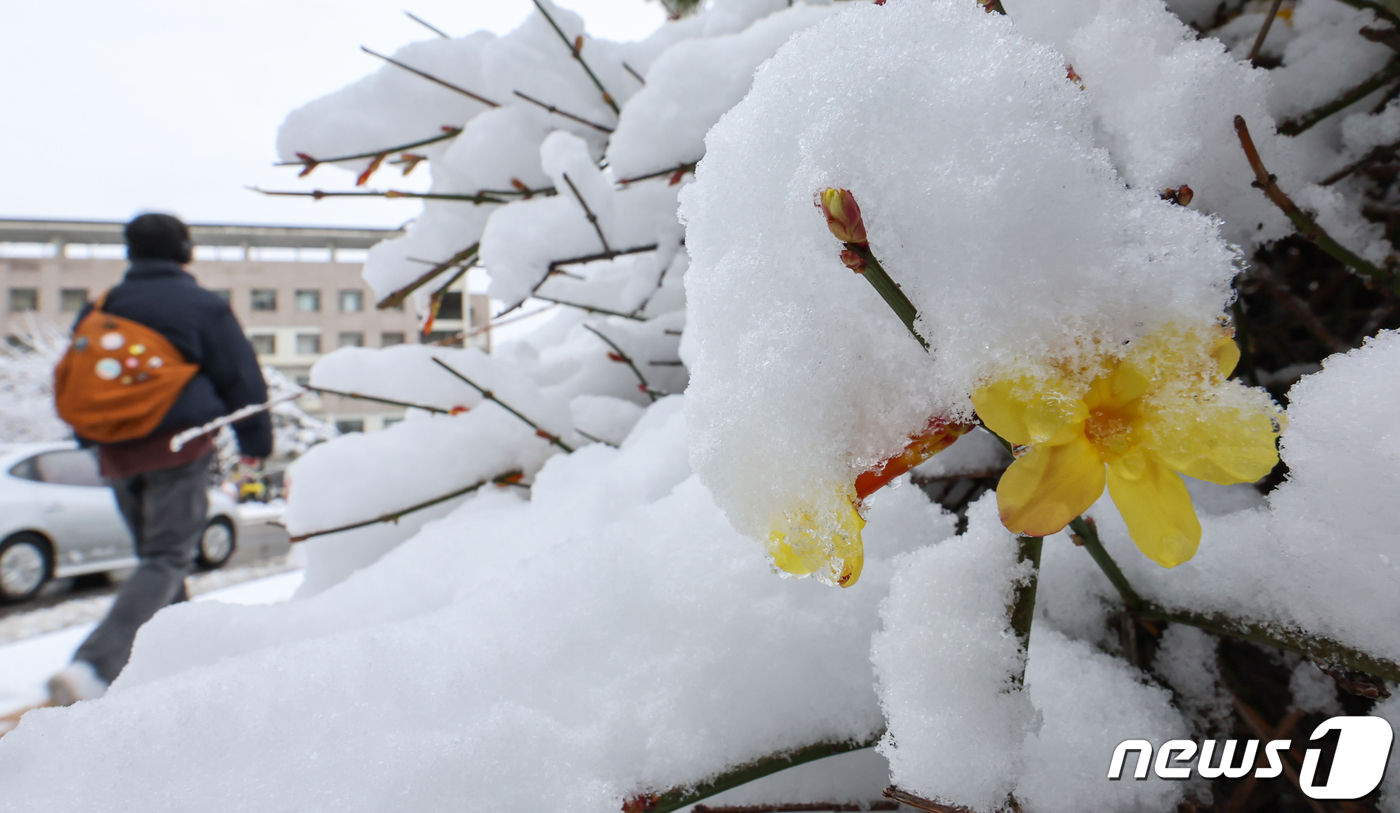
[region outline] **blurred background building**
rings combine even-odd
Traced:
[[[424,336],[412,307],[376,310],[373,292],[362,282],[361,272],[369,247],[401,232],[378,229],[190,224],[196,255],[188,269],[202,285],[227,298],[264,364],[274,367],[298,384],[307,384],[311,366],[324,354],[345,346],[379,348],[405,343],[432,342],[490,350],[490,301],[484,294],[467,294],[463,278],[444,295],[431,332]],[[67,332],[80,309],[119,281],[127,266],[121,221],[0,220],[0,290],[4,296],[0,333],[14,345],[36,331]],[[400,408],[332,395],[303,397],[299,405],[310,414],[334,423],[340,431],[374,431],[403,417]]]

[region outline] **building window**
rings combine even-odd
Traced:
[[[271,356],[276,354],[276,334],[255,334],[250,337],[251,343],[257,355],[262,356]]]
[[[337,431],[343,434],[348,433],[364,431],[364,421],[359,419],[352,420],[340,420],[336,421],[336,427]]]
[[[67,288],[60,291],[60,311],[64,313],[78,313],[88,302],[88,290],[84,288]]]
[[[403,421],[403,417],[385,417],[382,423],[382,427],[386,429],[394,425]]]
[[[9,288],[9,312],[30,312],[38,310],[38,288]]]
[[[441,295],[440,304],[437,313],[437,318],[444,320],[461,320],[463,315],[463,296],[461,292],[447,292]]]
[[[381,335],[381,347],[388,347],[405,343],[405,332],[383,332]]]
[[[318,334],[296,334],[296,351],[298,355],[312,355],[321,353],[321,336]]]
[[[277,291],[274,289],[253,289],[250,293],[250,306],[252,311],[276,312],[277,308]]]
[[[310,313],[320,312],[321,306],[321,299],[319,290],[297,290],[295,293],[295,308],[297,312]]]
[[[364,307],[364,299],[363,292],[359,290],[339,290],[339,308],[342,313],[357,313],[363,311]]]
[[[221,298],[226,302],[231,302],[231,293],[230,289],[208,289],[213,293]]]
[[[363,332],[341,332],[338,336],[337,346],[340,348],[351,347],[364,347],[364,336]]]

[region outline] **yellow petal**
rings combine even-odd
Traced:
[[[1150,461],[1134,480],[1121,475],[1118,466],[1110,464],[1107,478],[1108,490],[1127,525],[1131,538],[1143,553],[1163,567],[1174,567],[1192,558],[1200,542],[1201,527],[1183,481],[1179,476],[1162,465]]]
[[[1087,419],[1088,410],[1083,401],[1062,391],[1056,382],[1035,381],[1025,376],[999,380],[974,392],[972,398],[978,416],[987,427],[1013,445],[1056,444],[1067,442],[1080,433],[1075,425]]]
[[[787,573],[798,576],[815,575],[823,582],[848,587],[856,583],[863,567],[863,549],[861,535],[865,522],[856,509],[850,496],[834,488],[832,493],[823,499],[787,512],[776,521],[766,541],[766,548],[775,565]]]
[[[1241,352],[1235,341],[1228,335],[1222,334],[1212,349],[1210,354],[1216,361],[1222,377],[1228,378],[1236,367],[1241,357]]]
[[[1181,398],[1155,405],[1143,414],[1150,436],[1150,450],[1154,458],[1172,469],[1192,477],[1223,485],[1255,481],[1267,475],[1278,462],[1276,442],[1283,418],[1265,391],[1249,388],[1236,381],[1228,381],[1193,398]]]
[[[998,505],[1003,523],[1010,531],[1033,536],[1043,536],[1056,533],[1095,502],[1104,491],[1105,473],[1103,461],[1091,443],[1081,435],[1070,442],[1055,446],[1037,445],[1011,465],[1002,477],[997,489]]]
[[[1151,385],[1151,375],[1141,369],[1130,359],[1116,364],[1110,372],[1094,380],[1090,393],[1085,399],[1087,406],[1091,410],[1097,407],[1120,409],[1144,395]]]

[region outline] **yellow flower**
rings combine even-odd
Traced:
[[[973,402],[984,424],[1016,447],[1018,455],[996,489],[1001,519],[1010,531],[1040,537],[1059,531],[1102,496],[1105,485],[1125,520],[1132,538],[1144,554],[1166,568],[1190,560],[1199,545],[1201,528],[1184,483],[1176,472],[1220,484],[1252,482],[1266,475],[1277,463],[1276,440],[1283,417],[1265,392],[1226,379],[1239,359],[1239,349],[1224,331],[1205,336],[1167,328],[1132,344],[1122,358],[1103,358],[1080,367],[1065,363],[996,380],[973,393]]]
[[[863,546],[861,535],[865,522],[858,509],[865,498],[952,444],[975,426],[939,418],[931,418],[920,432],[910,436],[904,449],[873,467],[858,474],[850,485],[832,484],[818,491],[820,497],[783,514],[774,524],[767,539],[767,550],[777,567],[795,576],[814,574],[825,583],[848,587],[858,581],[863,565]]]
[[[848,588],[858,580],[863,566],[863,551],[861,532],[865,524],[856,507],[854,487],[833,486],[821,493],[818,499],[799,506],[783,514],[774,525],[766,541],[767,552],[777,567],[795,576],[817,575],[818,580]]]

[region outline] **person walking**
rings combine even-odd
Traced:
[[[179,357],[166,360],[111,327],[119,321],[112,318],[94,342],[110,353],[96,363],[95,379],[132,385],[126,366],[141,383],[161,365],[189,364],[188,381],[153,429],[136,438],[97,443],[100,466],[134,539],[139,565],[119,590],[108,614],[77,650],[71,663],[48,681],[51,704],[64,705],[101,696],[126,665],[137,630],[161,608],[187,599],[184,578],[192,571],[207,517],[207,494],[215,455],[213,439],[204,434],[172,453],[170,441],[180,431],[202,425],[242,407],[266,402],[267,390],[255,353],[225,299],[199,285],[183,267],[192,260],[193,245],[187,226],[173,215],[142,214],[126,225],[124,232],[130,266],[122,281],[78,316],[71,356],[91,367],[94,356],[73,355],[89,348],[83,321],[92,313],[98,318],[118,317],[136,323],[128,332],[148,329],[166,340]],[[263,411],[232,425],[245,464],[255,465],[272,452],[271,419]],[[62,386],[56,386],[61,415],[67,398]],[[136,415],[142,426],[155,422],[155,415]],[[58,378],[61,385],[66,371],[61,363]]]

